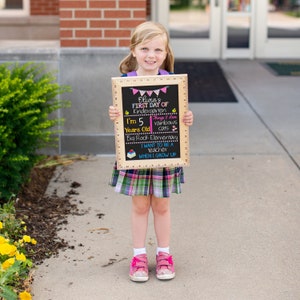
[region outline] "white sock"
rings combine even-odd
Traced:
[[[146,248],[133,248],[134,256],[136,256],[142,254],[146,254]]]
[[[157,253],[156,251],[157,256],[159,252],[161,252],[168,253],[169,255],[170,251],[169,247],[163,247],[165,248],[159,247],[157,247]]]

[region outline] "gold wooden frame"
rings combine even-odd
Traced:
[[[189,149],[189,131],[188,126],[184,125],[182,121],[184,113],[188,110],[188,87],[187,74],[178,74],[174,75],[138,76],[128,77],[112,77],[112,88],[113,104],[121,112],[121,116],[115,121],[115,137],[117,169],[135,169],[154,168],[171,167],[188,166],[190,162]],[[166,133],[162,136],[154,133],[130,133],[126,135],[128,131],[140,131],[144,129],[143,127],[130,128],[124,126],[124,119],[127,124],[136,122],[137,116],[142,123],[144,119],[148,121],[148,116],[152,126],[152,118],[158,119],[159,115],[161,119],[176,118],[174,122],[179,127],[173,126],[171,130],[178,130],[178,133]],[[154,100],[160,102],[156,105],[169,105],[170,102],[174,107],[178,107],[178,111],[174,114],[174,108],[171,113],[167,113],[167,108],[163,109],[141,109],[140,107],[144,107],[141,98],[142,93],[147,93],[145,99],[147,106],[154,105]],[[131,157],[137,153],[132,149],[133,153],[129,153],[125,148],[132,147],[127,145],[129,144],[137,145],[133,147],[142,148],[146,146],[148,151],[158,151],[163,154],[151,153],[138,154],[147,158],[144,159]],[[173,91],[178,98],[163,102],[159,100],[158,94],[152,98],[146,99],[148,92],[164,93],[163,97],[167,98],[167,90]],[[131,103],[131,99],[125,100],[123,95],[124,90],[128,92],[131,89],[133,98],[138,96],[133,96],[134,93],[140,93],[139,103]],[[148,139],[145,143],[141,142],[131,143],[125,140],[132,139],[138,139],[142,136]],[[124,111],[123,105],[127,107],[127,105],[135,106],[138,105],[139,109],[132,109],[132,115],[128,110]],[[167,151],[169,147],[161,148],[161,144],[177,148],[175,152]],[[152,111],[158,111],[160,112],[165,111],[165,115],[157,112],[152,115]],[[151,126],[145,126],[145,131],[150,131]],[[176,145],[167,139],[171,138],[175,140]],[[163,143],[156,142],[158,138],[167,138],[159,141]],[[154,143],[151,149],[150,142]],[[143,114],[138,112],[143,110]],[[152,87],[157,90],[151,90]],[[164,127],[170,130],[168,126]],[[145,92],[143,88],[147,89]]]

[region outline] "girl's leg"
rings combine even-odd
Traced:
[[[143,282],[147,281],[149,279],[148,270],[148,263],[145,246],[146,238],[148,223],[148,217],[150,209],[150,197],[144,196],[132,196],[132,232],[134,252],[134,256],[131,262],[130,267],[129,275],[132,281]]]
[[[170,205],[170,199],[168,198],[158,198],[152,195],[151,200],[151,205],[154,217],[154,224],[157,241],[158,247],[163,248],[169,247],[170,241],[171,222]]]
[[[132,210],[131,219],[132,229],[133,247],[136,248],[143,248],[145,247],[146,237],[148,225],[148,217],[150,209],[150,197],[146,196],[133,196],[132,199]]]
[[[157,240],[158,246],[156,258],[156,277],[161,280],[169,280],[175,278],[175,271],[174,267],[173,258],[169,253],[170,236],[171,226],[170,200],[169,198],[157,198],[152,196],[151,202],[151,206],[153,211],[154,219],[154,223]]]

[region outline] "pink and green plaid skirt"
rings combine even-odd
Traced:
[[[126,195],[133,196],[143,195],[145,196],[149,195],[153,195],[159,198],[171,197],[170,196],[171,193],[181,193],[181,183],[184,183],[184,175],[182,167],[168,168],[139,169],[121,170],[117,170],[116,164],[115,164],[110,184],[114,187],[116,192]]]

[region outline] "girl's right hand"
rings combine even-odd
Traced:
[[[120,114],[119,110],[115,107],[113,106],[109,106],[109,116],[111,121],[115,121],[120,115]]]

